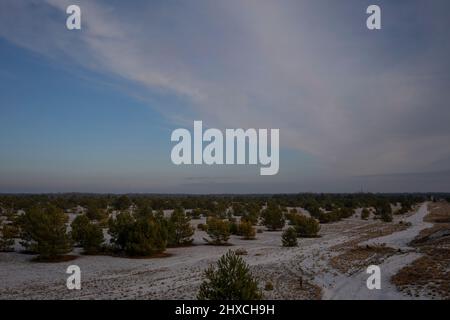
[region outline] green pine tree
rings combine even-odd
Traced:
[[[206,231],[211,240],[207,239],[203,239],[208,243],[216,245],[222,245],[227,244],[230,237],[230,222],[218,218],[212,217],[207,219]]]
[[[40,260],[50,260],[58,258],[58,257],[71,251],[72,245],[70,238],[67,232],[67,228],[66,224],[68,220],[68,216],[60,209],[50,205],[51,206],[43,207],[37,206],[30,209],[23,215],[20,224],[22,233],[23,245],[29,250],[38,254]]]
[[[294,227],[289,227],[289,228],[285,230],[282,234],[282,245],[285,247],[295,247],[298,245],[297,238],[297,233]]]
[[[283,213],[281,209],[278,205],[271,203],[269,203],[267,207],[262,213],[262,217],[263,223],[268,229],[268,230],[273,231],[278,230],[283,228],[285,224],[285,219],[283,215]]]
[[[114,218],[110,219],[109,224],[109,234],[112,236],[111,241],[118,249],[123,251],[130,256],[149,256],[154,254],[163,252],[165,250],[167,243],[167,229],[163,220],[158,217],[142,217],[140,216],[136,218],[130,213],[125,211],[119,214]]]
[[[197,297],[200,300],[258,300],[262,298],[262,294],[256,281],[250,271],[248,266],[240,256],[237,256],[235,252],[230,250],[217,261],[217,268],[210,266],[205,272],[206,279],[201,285]]]
[[[14,244],[14,239],[16,235],[16,229],[13,225],[2,220],[0,220],[0,252],[5,251],[11,251]]]
[[[190,223],[190,219],[185,213],[183,209],[177,208],[173,212],[169,219],[168,224],[168,237],[170,246],[178,246],[187,245],[191,244],[193,240],[192,237],[194,233],[194,229]]]
[[[104,241],[103,231],[98,224],[91,222],[87,216],[83,214],[76,217],[71,225],[71,236],[73,240],[81,246],[86,254],[94,254],[99,252]]]

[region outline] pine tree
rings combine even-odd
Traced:
[[[205,272],[206,279],[201,285],[197,297],[200,300],[258,300],[262,298],[262,294],[258,287],[257,281],[254,278],[250,271],[248,266],[240,256],[236,255],[237,254],[231,250],[221,257],[217,263],[217,270],[214,266],[210,266]]]
[[[229,239],[230,235],[230,223],[227,221],[213,217],[212,217],[207,220],[206,232],[211,239],[212,240],[204,239],[208,243],[216,245],[223,245],[227,243]]]
[[[363,208],[361,212],[361,219],[366,220],[369,218],[370,214],[369,210],[367,208]]]
[[[99,221],[107,219],[108,215],[105,209],[100,208],[94,205],[88,205],[86,209],[86,216],[91,220],[95,220]]]
[[[136,218],[128,212],[122,212],[114,219],[109,219],[109,232],[111,236],[111,242],[115,244],[119,250],[123,250],[128,256],[149,256],[154,254],[163,252],[165,250],[167,243],[167,229],[161,218],[153,217],[138,217]]]
[[[297,238],[297,233],[295,229],[296,228],[290,227],[284,231],[282,235],[282,243],[284,247],[294,247],[298,245]]]
[[[73,240],[81,246],[86,254],[94,254],[100,251],[102,244],[104,241],[103,233],[102,229],[97,225],[99,224],[92,223],[86,215],[80,215],[75,218],[71,225],[71,235]]]
[[[22,243],[27,249],[39,254],[38,260],[50,260],[55,259],[59,256],[71,251],[72,245],[66,230],[67,229],[66,225],[68,218],[66,214],[60,209],[53,206],[46,207],[34,207],[28,210],[25,215],[23,215],[20,223],[23,241]]]
[[[14,239],[16,234],[16,230],[14,226],[11,224],[7,223],[4,221],[0,220],[0,252],[5,251],[11,251],[14,244]]]
[[[127,210],[129,209],[132,204],[132,203],[129,197],[125,195],[123,195],[121,196],[115,200],[114,205],[115,209],[120,211]]]
[[[387,222],[392,222],[393,220],[392,210],[391,206],[389,202],[383,202],[377,209],[377,211],[380,215],[382,221]]]
[[[381,213],[381,217],[382,221],[387,222],[392,222],[393,220],[393,216],[391,211],[382,211]]]
[[[178,246],[187,245],[191,244],[193,240],[192,237],[194,233],[194,229],[190,223],[190,219],[185,213],[183,209],[177,208],[173,212],[168,222],[168,228],[169,246]]]
[[[283,214],[283,213],[279,206],[275,204],[269,204],[268,206],[262,213],[263,224],[271,231],[273,231],[278,230],[283,228],[285,224],[285,220]]]

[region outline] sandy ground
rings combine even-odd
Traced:
[[[382,290],[369,290],[366,286],[367,275],[365,268],[355,271],[350,275],[341,273],[330,266],[329,260],[338,254],[337,246],[354,241],[357,246],[368,238],[361,238],[361,233],[375,234],[387,224],[377,220],[362,220],[357,216],[332,224],[322,225],[319,238],[309,239],[299,239],[299,248],[281,248],[281,231],[257,233],[257,240],[243,240],[233,235],[230,240],[231,246],[209,246],[202,240],[206,233],[197,230],[195,234],[194,246],[168,249],[169,257],[146,259],[132,259],[104,256],[79,256],[75,261],[56,263],[38,263],[30,261],[34,256],[17,253],[0,253],[0,299],[195,299],[205,269],[229,249],[243,248],[248,252],[243,257],[263,288],[267,281],[272,282],[274,289],[270,291],[263,290],[264,297],[268,299],[411,299],[400,292],[389,282],[390,276],[399,269],[417,258],[418,254],[405,245],[428,225],[422,221],[427,211],[427,204],[422,204],[418,210],[406,219],[413,224],[405,231],[396,232],[391,236],[368,240],[376,243],[383,242],[390,246],[398,246],[406,250],[385,259],[380,266],[382,273]],[[66,285],[66,268],[72,264],[76,264],[81,268],[82,290],[67,290]],[[399,220],[405,220],[405,217],[395,217],[393,224],[398,224]],[[194,226],[205,220],[199,219],[191,221]]]

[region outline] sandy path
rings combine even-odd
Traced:
[[[360,244],[361,245],[378,245],[385,244],[386,246],[402,250],[403,254],[396,254],[388,258],[379,266],[381,271],[381,290],[368,290],[366,282],[369,275],[363,270],[349,277],[341,275],[327,280],[329,282],[335,283],[331,286],[325,287],[324,292],[323,299],[343,299],[362,300],[381,299],[385,300],[390,299],[412,299],[396,289],[394,285],[390,283],[391,277],[397,273],[400,269],[418,259],[421,255],[408,245],[422,230],[431,226],[432,224],[422,221],[428,213],[427,203],[423,203],[419,208],[416,213],[403,220],[411,223],[411,228],[385,236],[371,239]]]
[[[361,243],[361,245],[377,245],[384,244],[389,247],[397,249],[413,249],[407,245],[424,229],[431,228],[434,224],[423,221],[425,217],[428,213],[427,203],[423,203],[419,208],[416,214],[410,216],[403,221],[411,223],[411,227],[403,231],[397,232],[383,237],[371,239],[365,242]]]

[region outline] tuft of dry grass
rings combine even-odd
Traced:
[[[236,250],[235,251],[236,255],[246,255],[248,254],[247,250],[244,249],[244,248],[240,248]]]

